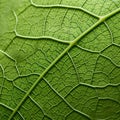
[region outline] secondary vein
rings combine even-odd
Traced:
[[[31,4],[36,7],[47,8],[67,8],[72,9],[81,10],[81,11],[86,13],[94,17],[99,19],[101,17],[97,15],[81,7],[74,6],[64,5],[59,4],[51,5],[39,5],[35,4],[32,0],[30,0]]]

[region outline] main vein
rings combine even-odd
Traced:
[[[87,34],[92,31],[92,30],[98,26],[106,20],[117,13],[120,12],[120,8],[119,8],[115,10],[109,14],[106,15],[101,17],[97,22],[84,32],[70,43],[66,49],[51,63],[45,70],[38,78],[32,86],[27,92],[25,95],[13,111],[11,115],[8,119],[9,120],[11,120],[17,112],[18,111],[20,107],[30,94],[32,91],[36,86],[42,79],[47,72],[62,58],[76,43]]]

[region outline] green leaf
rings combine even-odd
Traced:
[[[120,0],[8,0],[0,0],[0,120],[120,120]]]

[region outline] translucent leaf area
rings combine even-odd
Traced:
[[[120,120],[120,0],[8,0],[0,0],[0,120]]]

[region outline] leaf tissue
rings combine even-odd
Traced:
[[[0,120],[120,120],[120,0],[8,0],[0,0]]]

